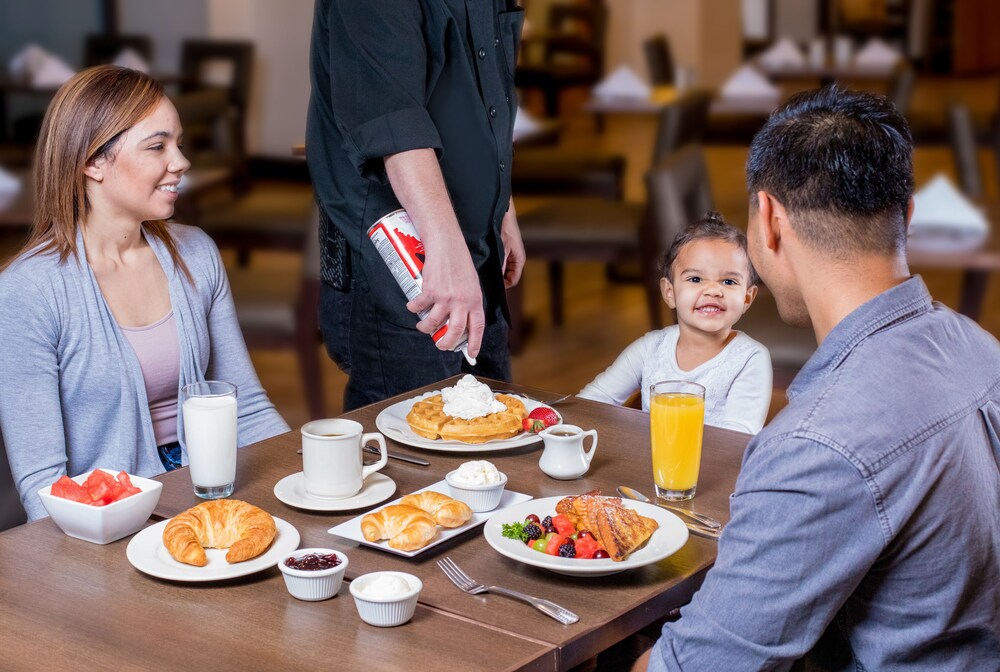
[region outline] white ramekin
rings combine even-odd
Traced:
[[[354,599],[359,615],[364,622],[377,627],[392,627],[404,624],[411,619],[414,613],[422,586],[421,580],[412,574],[392,571],[383,571],[365,574],[357,577],[350,584],[350,591]],[[383,575],[395,575],[406,581],[410,587],[409,592],[399,595],[386,597],[365,595],[361,592],[365,585]]]
[[[307,548],[297,550],[283,556],[277,564],[283,575],[287,589],[292,596],[302,601],[320,601],[332,598],[339,592],[349,562],[347,556],[340,552],[332,549],[318,548]],[[300,570],[286,566],[285,562],[288,557],[300,558],[311,553],[325,555],[334,554],[341,560],[340,564],[333,568],[318,570]]]
[[[508,479],[505,473],[500,472],[501,480],[498,484],[475,485],[456,482],[453,477],[457,470],[447,473],[445,479],[452,497],[468,504],[473,511],[477,513],[491,511],[497,507],[503,494]]]

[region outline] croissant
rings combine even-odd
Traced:
[[[438,524],[448,528],[458,527],[468,521],[473,515],[472,509],[465,503],[435,491],[424,491],[407,495],[400,500],[400,504],[416,507],[430,514]]]
[[[206,548],[229,548],[225,559],[230,563],[237,563],[257,557],[267,550],[277,534],[274,519],[266,511],[240,500],[220,499],[201,503],[172,518],[164,528],[162,537],[163,543],[173,558],[180,562],[201,567],[207,564]]]
[[[390,547],[403,551],[412,551],[423,547],[435,536],[437,527],[435,520],[426,512],[418,508],[401,504],[386,507],[378,511],[367,514],[361,520],[362,533],[367,541],[378,541],[386,538]]]

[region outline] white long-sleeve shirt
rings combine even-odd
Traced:
[[[599,375],[578,394],[581,398],[621,405],[637,390],[642,390],[642,409],[648,412],[650,386],[658,381],[679,380],[695,382],[705,387],[705,424],[756,434],[763,427],[771,401],[773,371],[769,353],[765,346],[739,331],[719,354],[689,371],[684,370],[677,364],[676,351],[680,327],[673,325],[663,329],[650,332],[629,345],[609,368]]]

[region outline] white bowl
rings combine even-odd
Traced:
[[[155,509],[162,490],[161,482],[129,474],[130,480],[141,492],[104,506],[95,506],[51,495],[51,485],[41,489],[38,494],[52,521],[68,536],[99,544],[108,544],[139,531]],[[82,486],[92,471],[71,478]],[[117,476],[117,472],[104,469],[113,476]]]
[[[349,562],[347,556],[342,553],[332,549],[318,548],[305,548],[296,550],[283,556],[277,564],[284,578],[286,587],[291,595],[297,599],[305,601],[320,601],[332,598],[339,592]],[[311,553],[326,555],[334,554],[340,559],[340,563],[332,568],[316,570],[305,570],[288,567],[285,562],[289,557],[300,558]]]
[[[491,511],[497,507],[503,494],[508,479],[505,473],[500,472],[501,480],[498,484],[475,485],[462,483],[454,481],[453,477],[457,470],[447,473],[445,479],[452,497],[468,504],[473,511],[477,513]]]
[[[412,574],[390,571],[382,571],[362,575],[354,579],[350,584],[350,591],[354,599],[360,618],[368,624],[379,627],[392,627],[404,624],[412,618],[422,586],[421,580]],[[363,591],[366,586],[381,576],[392,575],[402,578],[410,585],[409,592],[391,596],[376,596],[364,594]]]

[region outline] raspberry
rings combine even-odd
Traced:
[[[571,540],[566,540],[568,541],[559,547],[559,556],[566,558],[574,558],[576,554],[575,544]]]
[[[543,535],[542,529],[536,524],[532,523],[524,526],[524,532],[527,536],[529,540],[535,540],[541,538]]]

